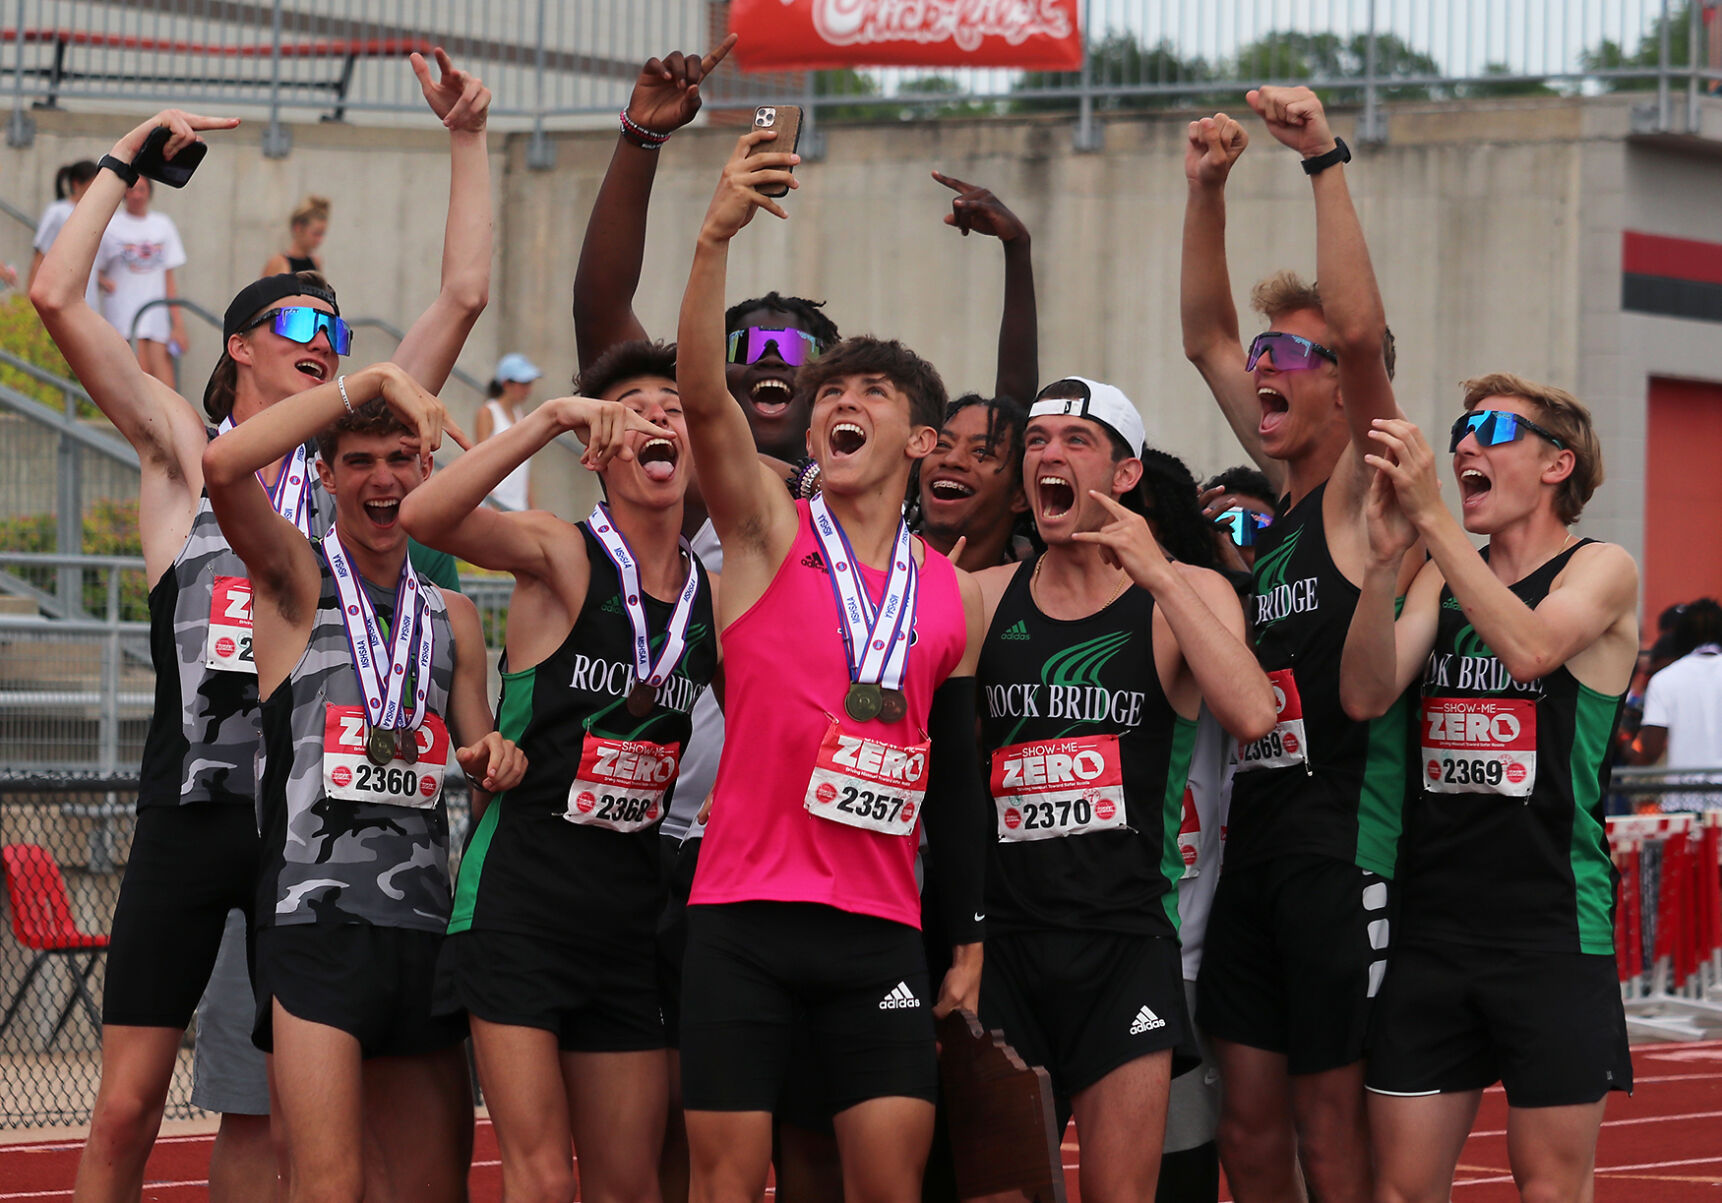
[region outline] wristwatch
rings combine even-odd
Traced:
[[[139,177],[139,171],[133,164],[125,162],[111,155],[105,155],[98,161],[98,168],[111,170],[125,183],[128,188],[136,184]]]
[[[1344,140],[1336,137],[1334,149],[1321,155],[1303,159],[1302,167],[1307,175],[1314,176],[1334,165],[1350,162],[1353,156]]]

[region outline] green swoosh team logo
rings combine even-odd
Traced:
[[[1494,658],[1494,654],[1477,632],[1472,624],[1466,623],[1457,633],[1454,640],[1455,651],[1461,658]]]
[[[1259,594],[1268,594],[1285,584],[1285,577],[1290,561],[1305,529],[1299,526],[1269,553],[1258,558],[1254,567],[1254,579],[1255,591]]]
[[[1130,632],[1111,632],[1065,649],[1048,658],[1041,669],[1041,684],[1051,686],[1082,686],[1103,687],[1100,675],[1105,666],[1130,640]],[[1014,744],[1028,716],[1020,718],[1003,742]],[[1082,724],[1074,723],[1053,738],[1060,738]]]

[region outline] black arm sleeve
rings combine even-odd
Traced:
[[[986,790],[980,771],[976,732],[976,683],[973,677],[948,678],[934,693],[928,724],[931,747],[927,804],[924,814],[927,834],[926,876],[937,884],[931,891],[939,911],[935,922],[954,946],[983,940],[987,826]]]

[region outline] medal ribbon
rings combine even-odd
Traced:
[[[684,654],[693,605],[698,591],[698,567],[691,546],[685,537],[679,538],[679,547],[688,564],[687,578],[670,619],[662,649],[655,666],[651,658],[648,622],[642,600],[638,560],[604,503],[599,502],[588,517],[588,525],[616,568],[622,584],[622,598],[633,636],[632,645],[636,680],[657,688],[670,675]]]
[[[841,628],[852,681],[877,683],[888,689],[902,689],[909,644],[907,632],[913,629],[918,601],[918,570],[913,557],[907,525],[900,519],[882,603],[876,608],[863,582],[860,564],[846,536],[821,495],[809,501],[814,531],[830,570],[828,577],[843,624]]]
[[[283,459],[280,471],[274,486],[265,485],[273,507],[278,514],[290,521],[308,538],[312,537],[311,522],[311,497],[309,453],[306,446],[302,444]],[[217,434],[226,434],[235,425],[230,417],[222,420]],[[257,473],[259,482],[263,483],[261,473]]]
[[[341,614],[371,729],[420,728],[427,712],[426,700],[434,649],[434,626],[427,619],[428,606],[410,559],[404,559],[395,597],[395,616],[392,642],[384,639],[372,604],[347,557],[335,526],[331,526],[321,545],[334,578],[341,607]],[[402,700],[409,661],[415,665],[415,694],[403,709]]]

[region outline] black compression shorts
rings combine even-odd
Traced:
[[[261,846],[251,806],[198,803],[178,806],[149,806],[140,810],[112,924],[103,1005],[103,1023],[184,1029],[189,1023],[213,969],[229,910],[240,909],[248,918],[253,914]]]

